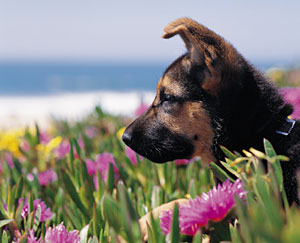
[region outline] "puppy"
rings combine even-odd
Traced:
[[[287,119],[293,110],[292,106],[286,103],[274,85],[242,57],[233,46],[217,34],[193,20],[188,18],[180,18],[166,26],[163,38],[171,38],[178,34],[186,45],[187,53],[177,59],[168,67],[158,83],[156,96],[150,108],[127,127],[122,137],[124,142],[138,153],[157,163],[162,163],[178,159],[189,159],[200,155],[204,163],[217,162],[224,159],[224,155],[220,149],[220,144],[232,151],[240,151],[253,147],[259,150],[263,150],[263,138],[268,139],[273,145],[277,153],[288,156],[291,160],[282,164],[284,179],[284,185],[289,202],[299,203],[297,184],[297,175],[300,163],[300,122]]]

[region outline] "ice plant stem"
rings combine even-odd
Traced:
[[[16,238],[15,237],[18,239],[22,239],[20,238],[22,237],[20,232],[17,226],[17,225],[16,221],[12,221],[12,222],[8,224],[8,227],[11,233],[12,238]]]
[[[213,229],[210,233],[210,241],[211,243],[215,243],[223,241],[228,242],[226,241],[231,242],[231,240],[229,228],[229,222],[225,221],[221,221],[213,225],[212,229]]]

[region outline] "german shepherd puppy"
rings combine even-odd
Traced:
[[[253,147],[259,150],[263,150],[263,138],[267,138],[273,145],[278,154],[289,156],[290,161],[282,164],[284,179],[284,184],[289,202],[296,202],[299,206],[297,179],[300,163],[300,123],[286,119],[293,111],[292,105],[286,103],[274,85],[242,57],[234,47],[217,34],[200,24],[188,18],[180,18],[166,26],[163,38],[167,39],[179,34],[186,46],[188,52],[177,59],[168,67],[158,83],[156,96],[151,107],[128,126],[123,135],[123,141],[136,152],[156,163],[162,163],[178,159],[189,159],[196,156],[201,156],[204,163],[223,161],[224,155],[218,146],[222,145],[232,151],[239,151]]]

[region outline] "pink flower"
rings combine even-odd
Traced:
[[[63,159],[64,157],[70,153],[70,144],[68,140],[64,140],[64,141],[60,143],[60,144],[55,150],[55,152],[57,156],[59,159]]]
[[[98,182],[97,175],[97,171],[99,171],[101,175],[103,180],[106,181],[108,173],[110,163],[113,164],[114,174],[115,172],[115,178],[118,178],[119,174],[119,171],[115,163],[113,155],[109,153],[101,153],[103,154],[99,154],[96,156],[96,160],[95,162],[89,159],[87,160],[86,161],[87,170],[89,175],[94,175],[94,180],[95,188],[98,189]]]
[[[62,222],[62,223],[57,226],[52,228],[51,227],[47,227],[44,241],[43,242],[42,238],[38,239],[34,236],[34,232],[33,230],[29,230],[29,235],[27,238],[27,243],[41,243],[45,242],[58,243],[79,243],[80,241],[80,237],[77,230],[74,230],[70,232],[67,231]]]
[[[38,179],[38,180],[41,186],[46,186],[52,182],[56,181],[57,180],[57,176],[56,172],[51,169],[48,170],[40,173],[39,172]]]
[[[244,184],[241,180],[237,179],[234,183],[232,183],[228,180],[227,180],[221,185],[219,184],[217,188],[215,187],[206,194],[204,193],[202,194],[202,198],[206,201],[206,205],[208,210],[208,214],[207,217],[211,220],[215,222],[221,221],[235,205],[235,202],[234,195],[238,196],[241,199],[245,199],[247,193],[244,189]]]
[[[96,161],[98,169],[100,172],[102,176],[103,180],[107,181],[106,180],[107,178],[107,174],[109,169],[109,165],[110,163],[113,164],[114,171],[115,175],[115,177],[118,177],[118,173],[119,173],[118,169],[116,166],[113,155],[109,153],[104,153],[97,155],[96,160]]]
[[[47,208],[47,207],[44,201],[41,201],[41,199],[37,199],[33,201],[34,205],[34,210],[36,211],[39,204],[41,208],[41,216],[40,221],[43,222],[51,219],[52,217],[52,213],[50,208]]]
[[[34,179],[34,175],[32,173],[28,173],[26,177],[28,180],[32,182]]]
[[[179,218],[180,232],[187,235],[195,235],[199,228],[206,225],[208,221],[218,222],[224,219],[224,218],[235,205],[235,200],[234,195],[237,195],[240,199],[245,199],[247,192],[243,189],[244,183],[238,179],[233,184],[227,179],[221,186],[220,184],[212,189],[207,193],[203,193],[201,197],[197,197],[194,199],[190,199],[188,204],[181,205],[179,208]],[[171,224],[170,213],[161,214],[160,221],[161,219],[161,227],[164,233],[167,234],[170,232]]]
[[[48,209],[44,201],[41,201],[41,199],[37,199],[33,201],[34,207],[34,209],[35,213],[39,204],[41,208],[41,214],[40,221],[43,222],[51,219],[52,217],[52,213],[49,207]],[[20,206],[21,202],[24,202],[24,204],[22,208],[21,215],[21,216],[23,219],[27,216],[28,212],[28,204],[27,199],[21,198],[19,200],[19,204]]]
[[[166,236],[170,231],[171,233],[171,229],[173,214],[173,210],[167,210],[163,211],[159,217],[160,219],[160,226],[162,231]]]
[[[137,109],[135,111],[135,115],[138,116],[142,115],[149,107],[150,106],[143,103],[141,103]]]
[[[48,133],[44,131],[40,131],[40,143],[43,144],[48,144],[46,143],[50,142],[51,138],[50,134],[48,134]]]
[[[91,138],[95,137],[96,133],[97,133],[97,129],[95,127],[91,126],[90,126],[86,128],[85,129],[85,134],[88,138],[92,139]]]
[[[55,150],[56,155],[59,159],[63,159],[67,155],[70,153],[70,144],[68,140],[65,140],[60,143],[60,144]],[[77,141],[79,145],[79,146],[83,151],[84,147],[84,144],[82,138],[80,137]],[[78,157],[75,146],[73,146],[73,153],[75,158],[79,158]]]
[[[79,145],[79,147],[83,150],[84,149],[84,145],[81,135],[77,141]]]
[[[207,212],[208,211],[204,199],[200,197],[196,197],[195,199],[191,199],[187,205],[183,205],[180,209],[180,216],[179,220],[180,224],[180,229],[183,234],[192,235],[196,233],[199,228],[206,225],[208,221]],[[188,212],[190,209],[190,215]]]
[[[182,165],[186,165],[190,163],[191,161],[192,160],[182,159],[177,159],[179,160],[175,160],[176,165],[178,166]]]
[[[32,229],[30,230],[29,231],[29,236],[27,238],[27,243],[41,243],[43,242],[42,239],[37,239],[34,235],[34,230]]]
[[[137,161],[136,152],[131,149],[130,147],[126,146],[125,151],[126,155],[130,160],[134,166],[137,166]],[[139,156],[139,159],[141,160],[144,158],[141,156]]]
[[[97,173],[97,163],[90,159],[88,159],[86,160],[86,164],[87,170],[89,175],[93,175]]]
[[[27,140],[24,140],[22,145],[21,148],[24,152],[29,152],[30,148],[30,145]]]
[[[5,158],[10,168],[14,168],[15,166],[14,165],[13,158],[11,153],[7,152],[6,154],[5,152]]]
[[[0,160],[0,175],[3,171],[3,169],[1,164],[2,162]]]
[[[235,195],[244,200],[247,192],[243,189],[244,183],[238,179],[232,184],[228,179],[222,185],[220,184],[212,189],[207,193],[203,193],[201,197],[189,200],[189,204],[183,205],[180,208],[180,228],[182,233],[190,235],[194,235],[200,227],[205,225],[210,220],[216,222],[220,221],[228,214],[230,210],[234,207],[235,203],[234,195]]]
[[[280,92],[284,97],[285,101],[293,105],[294,109],[294,111],[291,116],[296,119],[299,119],[300,117],[300,88],[282,88],[281,87]]]
[[[68,232],[64,226],[62,221],[62,223],[57,226],[52,228],[50,227],[47,228],[45,236],[45,242],[58,243],[63,243],[61,242],[68,243],[79,243],[80,241],[80,237],[77,230],[75,230]]]

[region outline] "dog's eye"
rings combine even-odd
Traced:
[[[161,104],[168,102],[174,102],[176,100],[174,96],[173,95],[165,94],[164,94],[161,100]]]
[[[171,95],[167,94],[166,94],[164,98],[164,101],[174,101],[175,99],[175,97]]]

